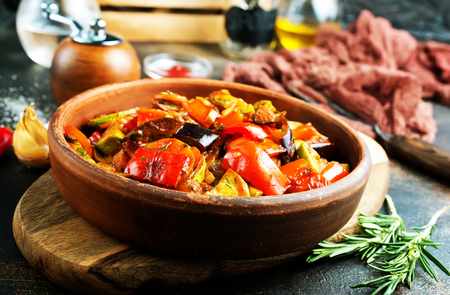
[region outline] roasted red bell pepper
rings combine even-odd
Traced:
[[[302,125],[292,130],[292,135],[294,139],[299,140],[306,140],[311,138],[312,137],[317,136],[321,136],[321,135],[317,130],[316,128],[311,125]]]
[[[281,172],[289,179],[291,185],[289,189],[290,192],[300,192],[309,190],[325,186],[329,184],[329,181],[320,174],[314,171],[311,165],[304,159],[300,159],[295,161],[294,161],[280,167]]]
[[[2,127],[4,126],[0,127],[0,156],[7,150],[10,148],[13,142],[13,133],[11,129],[7,127]]]
[[[155,109],[151,108],[142,107],[138,109],[136,122],[137,126],[139,126],[147,122],[160,118],[166,117],[168,114],[167,112],[159,109]]]
[[[273,141],[271,138],[267,137],[257,142],[258,146],[264,150],[270,157],[276,156],[286,151],[286,149],[281,146]],[[235,145],[243,141],[250,140],[244,137],[238,137],[227,144],[227,149],[229,149]]]
[[[261,142],[264,138],[268,137],[267,133],[260,126],[250,123],[239,123],[231,126],[222,131],[221,134],[222,136],[229,135],[240,134],[244,136],[246,138],[253,141],[257,142]]]
[[[64,135],[66,136],[70,133],[74,137],[76,138],[83,148],[85,150],[86,154],[93,158],[93,150],[90,145],[90,143],[87,137],[80,130],[75,127],[71,125],[67,125],[65,128],[65,132]]]
[[[243,179],[250,183],[255,187],[260,190],[266,195],[279,195],[284,193],[288,189],[290,185],[289,181],[272,160],[268,154],[253,141],[247,140],[239,143],[230,148],[225,155],[222,161],[221,168],[224,170],[231,169],[238,173]]]
[[[195,161],[193,153],[188,145],[174,138],[167,138],[150,143],[145,147],[138,148],[132,158],[129,160],[124,172],[133,175],[136,180],[141,181],[147,180],[153,184],[168,188],[176,188],[183,179],[191,174]]]
[[[242,123],[244,122],[244,115],[238,110],[240,109],[236,107],[231,109],[230,109],[226,114],[219,117],[217,121],[221,126],[225,127],[229,127],[235,124]]]
[[[220,113],[216,109],[214,105],[203,98],[198,97],[191,100],[187,103],[187,108],[186,110],[191,117],[193,118],[204,127],[210,127],[216,120],[216,119],[220,117]]]

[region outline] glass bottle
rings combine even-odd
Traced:
[[[278,11],[279,0],[233,0],[225,11],[225,32],[223,38],[219,45],[223,54],[231,58],[241,60],[245,60],[253,53],[260,50],[271,50],[271,43],[274,39],[275,26],[275,21]]]
[[[280,11],[275,23],[276,31],[279,41],[284,48],[291,50],[306,46],[313,45],[317,26],[321,23],[326,22],[339,29],[342,18],[342,6],[339,0],[290,0],[282,7],[280,7]]]
[[[101,14],[99,3],[95,0],[55,0],[51,1],[41,0],[21,0],[17,11],[16,26],[20,42],[26,53],[34,62],[47,68],[50,68],[54,53],[60,41],[71,33],[71,26],[49,20],[43,13],[42,4],[53,2],[59,5],[59,13],[78,22],[84,28],[89,29],[89,24],[90,20],[100,18]]]

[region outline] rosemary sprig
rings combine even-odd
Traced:
[[[386,194],[386,199],[392,215],[376,214],[374,218],[360,213],[359,222],[361,229],[360,234],[350,235],[340,234],[345,237],[345,241],[340,243],[330,243],[325,241],[318,244],[320,248],[314,249],[312,254],[307,258],[307,262],[312,262],[324,257],[336,257],[350,255],[361,255],[361,259],[366,261],[373,268],[389,274],[367,282],[351,286],[352,288],[363,287],[372,287],[377,289],[371,295],[376,294],[385,289],[384,294],[392,294],[399,283],[407,284],[411,289],[411,283],[414,279],[414,273],[417,261],[425,272],[438,281],[437,274],[431,265],[430,261],[440,268],[444,273],[450,276],[450,271],[435,257],[426,249],[427,245],[437,248],[442,244],[430,241],[431,231],[438,219],[450,206],[446,206],[435,213],[427,225],[420,228],[412,228],[418,232],[406,231],[402,219],[397,213],[393,202],[390,196]],[[377,259],[381,260],[371,265]]]
[[[391,211],[391,215],[377,214],[373,217],[360,213],[358,225],[361,227],[360,233],[352,236],[341,233],[345,238],[347,242],[337,243],[332,243],[325,241],[318,244],[319,248],[313,250],[313,254],[307,258],[307,262],[312,262],[324,257],[339,257],[349,255],[361,255],[362,260],[366,259],[368,264],[384,254],[385,244],[396,242],[401,232],[405,230],[402,218],[398,215],[392,200],[387,194],[386,199],[388,203]]]

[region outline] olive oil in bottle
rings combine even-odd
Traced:
[[[292,50],[302,47],[314,45],[314,43],[317,27],[321,23],[326,22],[338,29],[340,28],[340,22],[341,12],[339,0],[291,0],[284,10],[281,11],[275,22],[275,28],[279,41],[284,48]]]

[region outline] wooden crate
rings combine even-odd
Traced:
[[[225,22],[223,11],[229,4],[231,0],[132,0],[128,1],[124,0],[98,0],[102,11],[102,17],[107,23],[107,31],[117,33],[121,35],[127,40],[131,42],[169,42],[192,43],[218,43],[225,32],[224,26]]]

